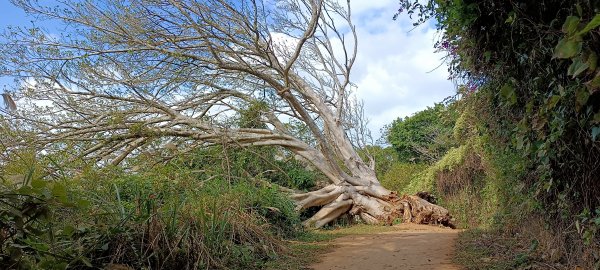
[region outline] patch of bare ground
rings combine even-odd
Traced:
[[[411,269],[452,270],[460,268],[451,262],[454,253],[455,243],[459,230],[427,225],[407,224],[401,224],[392,227],[396,229],[388,232],[370,233],[344,236],[333,241],[334,248],[329,252],[321,256],[319,262],[312,265],[310,269],[319,270],[333,270],[342,269],[346,270],[371,269]]]

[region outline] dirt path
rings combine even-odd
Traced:
[[[399,269],[407,269],[456,270],[461,269],[451,263],[451,257],[454,251],[454,244],[459,230],[449,229],[423,225],[407,224],[397,225],[398,231],[373,234],[344,236],[333,241],[335,246],[332,252],[323,254],[320,262],[311,266],[313,270],[335,270],[339,269],[350,270],[357,270],[380,269],[384,270]]]

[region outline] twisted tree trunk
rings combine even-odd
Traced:
[[[347,212],[353,215],[358,215],[366,222],[370,224],[376,224],[384,221],[389,222],[402,215],[397,203],[397,197],[395,193],[389,191],[378,184],[359,186],[354,186],[347,183],[343,183],[340,185],[329,185],[319,190],[301,194],[293,195],[293,199],[297,202],[297,210],[303,209],[314,206],[324,206],[314,216],[304,222],[306,226],[322,227],[323,226]]]
[[[353,185],[347,182],[328,185],[316,191],[292,195],[292,199],[296,202],[296,209],[300,210],[315,206],[323,206],[320,210],[310,218],[304,222],[305,226],[319,228],[347,213],[353,216],[358,216],[368,224],[380,224],[391,225],[395,220],[400,219],[406,223],[429,224],[437,224],[453,228],[452,218],[448,210],[431,202],[427,201],[423,194],[398,196],[396,192],[389,191],[375,180],[365,185]]]

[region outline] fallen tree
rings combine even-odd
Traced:
[[[213,0],[201,1],[69,1],[50,7],[28,0],[14,0],[15,4],[39,18],[63,21],[66,29],[62,35],[49,34],[38,28],[9,30],[0,52],[3,73],[16,77],[14,96],[22,108],[6,111],[7,117],[38,134],[38,143],[47,151],[70,149],[81,157],[95,160],[99,165],[125,163],[128,156],[146,153],[169,153],[173,155],[216,144],[234,144],[238,146],[277,146],[285,148],[309,162],[329,179],[331,184],[316,191],[293,195],[299,210],[314,206],[323,206],[306,224],[319,227],[347,212],[359,216],[367,223],[391,223],[394,219],[404,216],[405,221],[421,223],[438,222],[448,219],[446,210],[413,196],[400,197],[382,186],[375,175],[373,159],[364,161],[354,150],[365,146],[366,129],[361,105],[352,96],[350,74],[357,53],[357,35],[351,19],[350,3],[322,0],[291,0],[270,2]],[[237,126],[230,121],[241,109],[257,108],[262,127],[252,128]],[[300,122],[308,131],[310,139],[303,137],[290,125],[291,121]]]
[[[321,227],[334,220],[344,213],[348,213],[354,216],[358,215],[365,222],[369,224],[381,224],[392,225],[395,221],[400,220],[404,223],[429,224],[435,224],[453,228],[455,227],[452,223],[452,218],[448,210],[438,205],[429,202],[423,195],[429,193],[420,193],[416,195],[405,195],[399,198],[396,193],[392,191],[386,198],[368,196],[361,187],[330,185],[317,191],[293,195],[292,197],[297,203],[297,209],[299,210],[313,206],[318,206],[325,205],[322,209],[309,219],[304,222],[305,226],[310,227]],[[381,211],[375,213],[373,209]]]

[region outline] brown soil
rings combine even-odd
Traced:
[[[426,225],[406,224],[396,225],[399,230],[390,232],[371,234],[346,236],[334,240],[335,247],[332,251],[323,255],[320,262],[311,266],[313,270],[334,270],[338,269],[353,270],[384,269],[382,270],[403,269],[459,270],[458,266],[452,264],[451,260],[454,250],[454,246],[459,230],[455,230]]]

